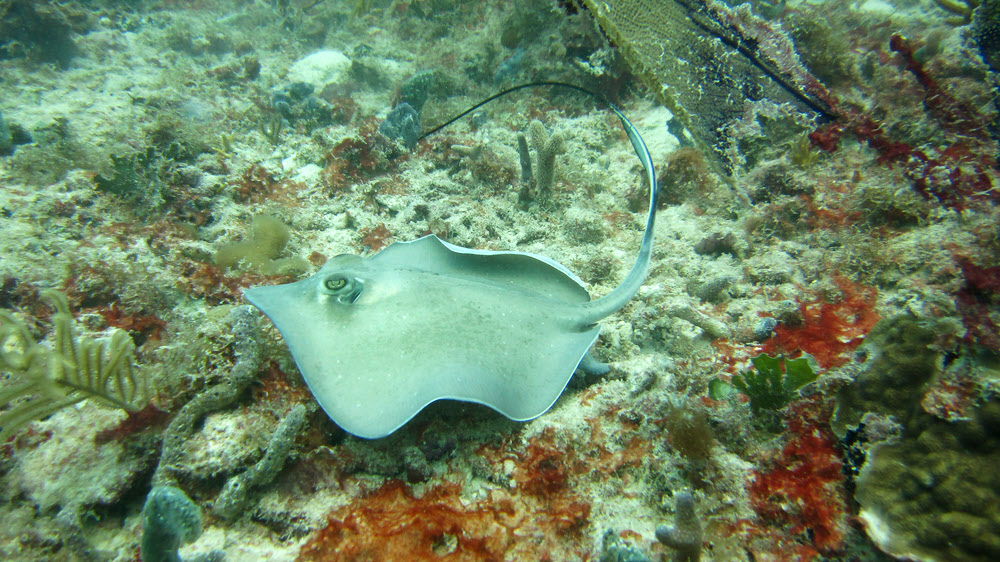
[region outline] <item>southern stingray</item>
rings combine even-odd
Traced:
[[[592,301],[581,280],[562,265],[545,256],[513,251],[487,251],[454,246],[431,234],[410,242],[396,242],[368,258],[344,254],[331,259],[313,276],[294,283],[245,289],[246,299],[269,317],[283,336],[311,392],[332,420],[348,432],[363,438],[380,438],[397,430],[431,402],[445,399],[481,403],[518,422],[535,418],[551,408],[601,332],[598,322],[626,305],[645,279],[652,251],[657,189],[651,157],[638,131],[619,109],[595,94],[567,83],[530,83],[494,95],[420,137],[424,138],[492,100],[529,86],[563,86],[591,95],[606,104],[619,118],[642,165],[650,190],[648,219],[636,262],[620,285],[605,296]]]

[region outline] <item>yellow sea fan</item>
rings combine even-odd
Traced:
[[[91,398],[110,406],[132,411],[140,410],[151,400],[149,378],[134,367],[134,343],[124,331],[114,330],[109,340],[81,339],[75,332],[74,321],[65,296],[54,290],[42,291],[42,297],[50,302],[55,312],[52,316],[54,345],[50,348],[35,342],[25,324],[7,311],[0,311],[0,371],[6,372],[9,378],[0,389],[0,444],[28,422],[46,417],[69,405]]]

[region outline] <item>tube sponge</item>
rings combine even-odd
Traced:
[[[144,527],[141,545],[141,557],[144,562],[180,562],[178,551],[181,545],[191,542],[200,536],[202,529],[202,520],[200,508],[189,499],[179,488],[172,486],[154,486],[148,496],[143,510],[144,516]]]
[[[213,514],[231,520],[240,515],[246,507],[251,489],[266,485],[273,480],[284,464],[290,452],[295,439],[306,420],[306,407],[300,403],[292,409],[281,422],[273,435],[263,458],[243,473],[234,477],[227,482],[218,497],[212,510]]]

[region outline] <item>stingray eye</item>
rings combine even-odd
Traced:
[[[331,292],[336,292],[346,287],[348,283],[345,277],[336,276],[334,277],[330,277],[324,280],[324,285],[325,289]]]
[[[354,302],[360,295],[364,287],[363,283],[358,279],[351,277],[347,277],[339,274],[329,276],[322,281],[321,291],[326,294],[331,296],[337,301],[343,304],[349,304]]]

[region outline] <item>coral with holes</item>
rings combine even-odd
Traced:
[[[696,511],[694,498],[690,492],[684,491],[676,495],[674,519],[674,525],[662,525],[656,528],[656,538],[663,544],[673,549],[674,553],[672,558],[673,562],[696,562],[700,560],[703,538],[701,522]]]
[[[865,336],[880,318],[874,310],[878,289],[857,284],[843,276],[835,276],[834,280],[841,292],[841,299],[831,303],[818,295],[809,301],[800,301],[799,310],[801,320],[798,325],[780,324],[774,328],[775,335],[762,346],[762,351],[770,355],[783,354],[793,355],[799,352],[805,352],[812,356],[821,368],[826,369],[846,364],[849,359],[847,354],[863,342]]]

